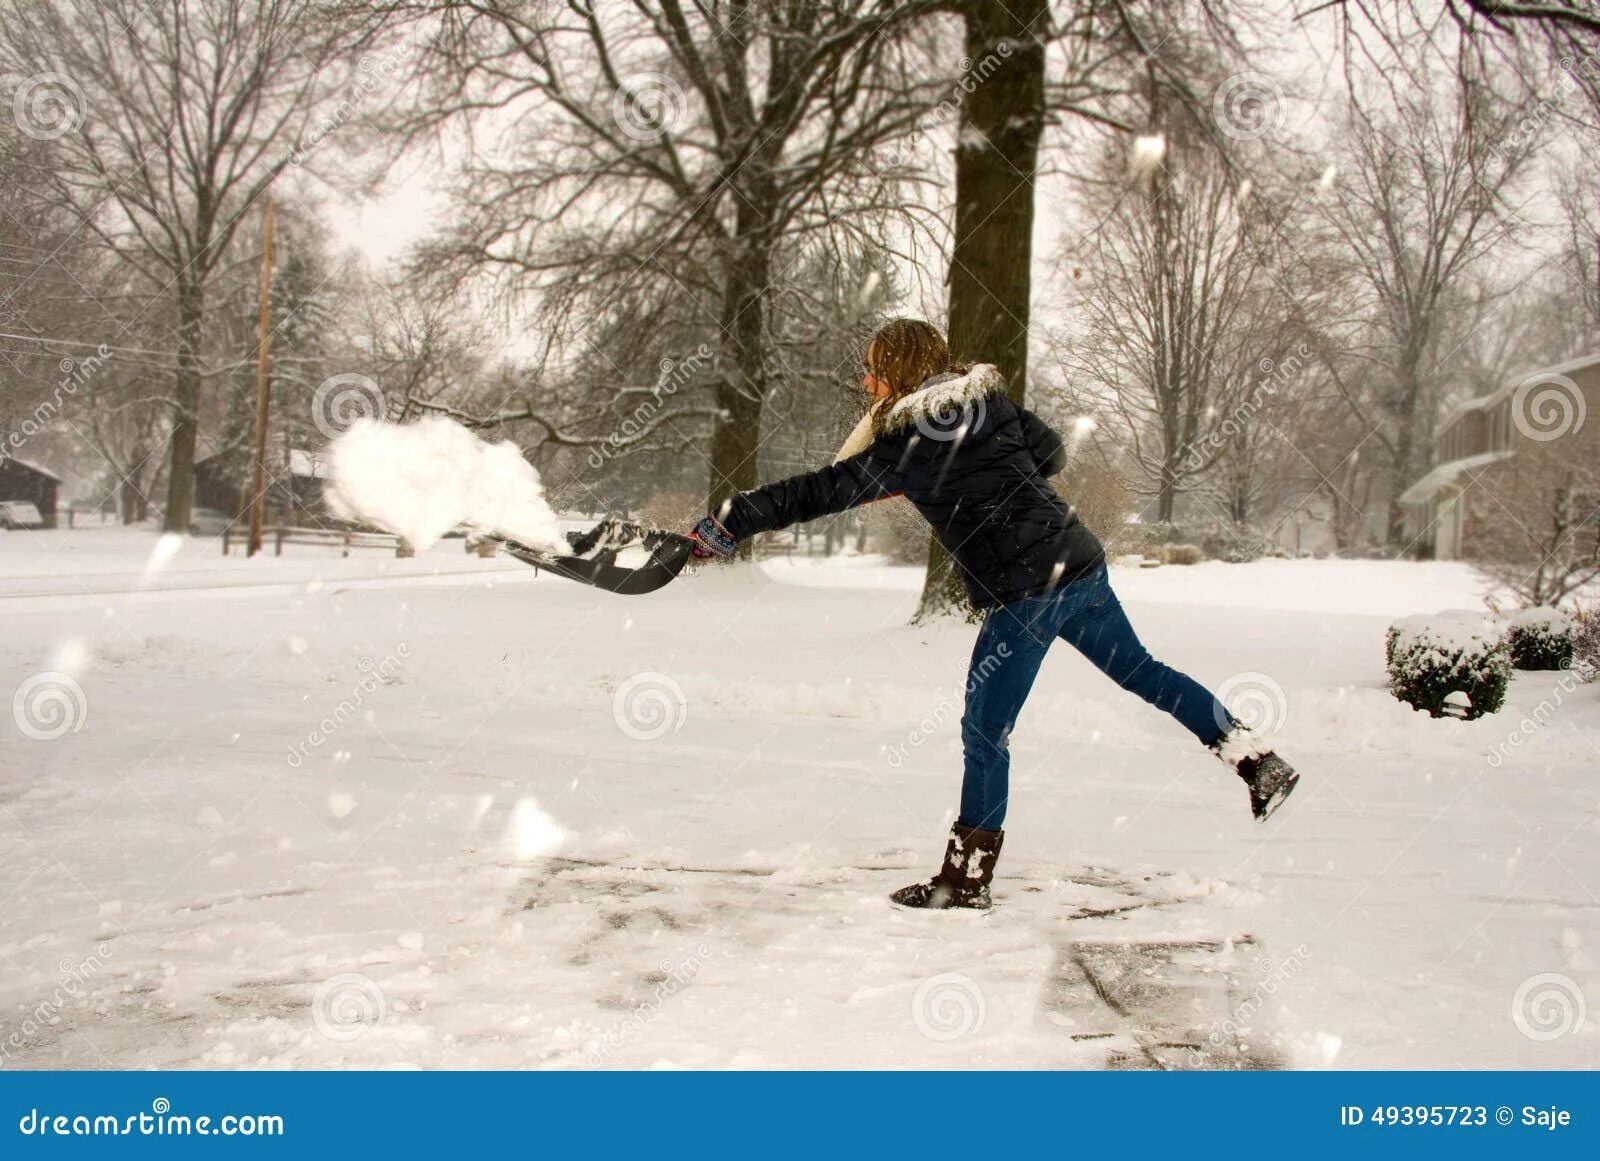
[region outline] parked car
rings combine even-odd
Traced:
[[[46,525],[35,503],[26,501],[0,501],[0,527],[8,530],[41,529]]]

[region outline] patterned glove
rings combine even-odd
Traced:
[[[732,554],[737,546],[737,539],[713,516],[708,515],[701,520],[689,534],[696,544],[691,553],[697,558],[724,558]]]

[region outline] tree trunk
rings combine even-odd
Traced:
[[[743,164],[733,164],[734,220],[725,260],[721,316],[723,354],[717,396],[720,412],[712,431],[708,507],[714,513],[729,496],[756,486],[763,406],[767,392],[765,329],[778,196],[773,170],[781,155],[782,141],[770,136],[757,143]],[[729,82],[740,94],[728,102],[729,134],[723,145],[731,163],[758,134],[757,120],[744,78],[742,57],[735,51],[728,60]],[[748,558],[752,545],[741,543],[738,555]],[[742,15],[734,15],[734,24],[744,25]]]
[[[1412,482],[1419,424],[1419,401],[1422,395],[1421,375],[1422,355],[1417,342],[1413,340],[1402,354],[1399,370],[1401,389],[1398,411],[1392,482],[1386,532],[1386,543],[1390,548],[1402,545],[1405,535],[1405,511],[1397,498]]]
[[[142,520],[147,514],[147,506],[139,489],[131,480],[122,479],[117,486],[118,508],[120,521],[124,525],[132,525]]]
[[[163,524],[163,531],[184,534],[189,530],[194,490],[194,468],[200,406],[200,353],[204,307],[203,291],[198,286],[180,286],[178,301],[179,325],[173,425],[170,450],[166,509]]]
[[[1045,35],[1049,18],[1047,0],[965,0],[965,55],[977,68],[996,65],[986,79],[976,79],[964,93],[956,159],[956,211],[950,273],[949,340],[954,360],[995,363],[1006,378],[1009,396],[1018,403],[1025,400],[1034,200],[1032,184],[1044,122]],[[936,537],[931,540],[927,572],[916,621],[955,611],[971,616],[971,607],[947,553]]]
[[[1178,475],[1172,463],[1163,464],[1157,497],[1157,523],[1172,523],[1174,517],[1176,496],[1178,489]]]
[[[711,445],[708,509],[715,513],[729,496],[756,486],[763,406],[767,388],[763,324],[770,269],[770,256],[765,231],[742,235],[731,243],[721,319],[723,359],[717,390],[718,416],[714,424]],[[752,546],[747,542],[739,544],[738,555],[748,557]],[[740,218],[752,212],[749,206],[741,205]]]

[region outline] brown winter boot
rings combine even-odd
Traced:
[[[942,867],[934,879],[897,890],[890,897],[893,902],[906,907],[934,909],[955,908],[988,909],[991,905],[990,887],[1003,840],[1003,831],[969,827],[958,822],[953,825]]]

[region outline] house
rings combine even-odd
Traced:
[[[1397,501],[1406,509],[1406,533],[1417,555],[1439,559],[1512,559],[1546,532],[1555,503],[1564,498],[1574,520],[1594,522],[1600,495],[1587,499],[1600,479],[1600,353],[1523,374],[1494,391],[1459,406],[1444,419],[1433,440],[1433,467],[1402,491]]]
[[[55,528],[57,524],[57,502],[61,480],[57,475],[38,464],[0,454],[0,502],[26,502],[34,505],[42,516],[45,528]]]
[[[268,456],[265,506],[271,518],[300,519],[304,514],[321,512],[323,489],[329,469],[326,461],[302,448],[279,448]],[[252,470],[247,448],[207,457],[195,463],[195,508],[220,512],[231,518],[242,517],[247,506]]]

